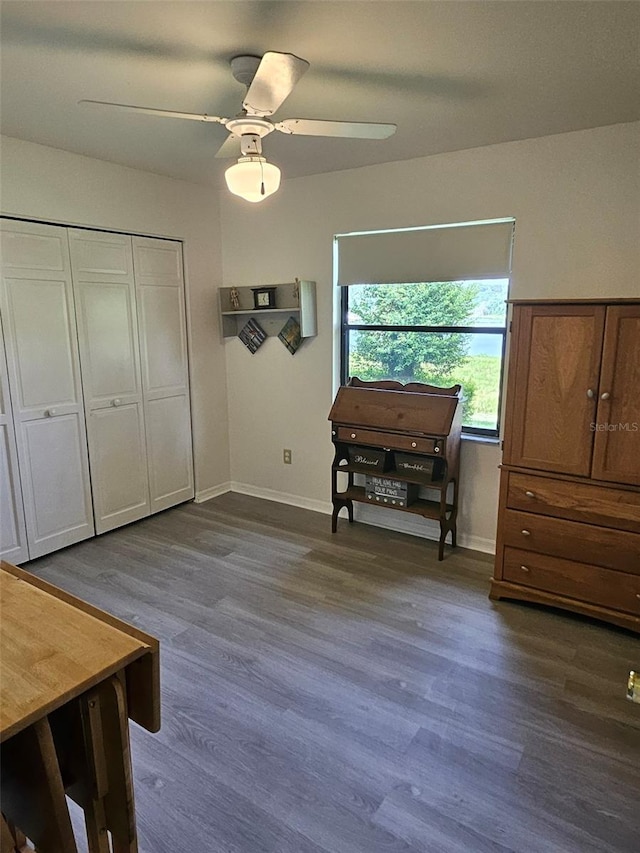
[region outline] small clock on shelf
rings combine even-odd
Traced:
[[[264,287],[252,288],[254,300],[254,305],[255,309],[271,309],[276,308],[276,286],[268,286]]]

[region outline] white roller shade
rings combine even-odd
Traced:
[[[338,235],[338,285],[429,282],[434,281],[454,281],[470,279],[508,278],[511,270],[511,255],[514,221],[510,219],[472,224],[440,226],[406,230]]]

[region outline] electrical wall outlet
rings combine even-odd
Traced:
[[[283,462],[286,464],[292,464],[292,451],[289,449],[283,449]]]

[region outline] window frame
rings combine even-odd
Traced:
[[[463,425],[462,430],[464,435],[499,439],[502,413],[507,339],[509,328],[508,312],[505,312],[505,327],[461,326],[401,325],[349,323],[349,286],[342,286],[340,297],[340,385],[345,386],[349,380],[348,370],[349,358],[349,331],[411,332],[436,333],[485,334],[502,335],[500,374],[498,386],[498,402],[495,429],[482,428]],[[507,300],[511,283],[509,278],[507,289]]]

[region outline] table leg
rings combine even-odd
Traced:
[[[48,720],[43,718],[12,737],[2,745],[2,777],[1,781],[2,807],[7,819],[21,828],[35,844],[39,853],[78,853],[73,833],[58,761]]]
[[[15,853],[15,840],[3,815],[0,815],[0,849],[1,853]]]
[[[102,730],[100,744],[94,748],[103,751],[99,760],[104,764],[107,780],[107,790],[103,800],[106,823],[112,837],[113,853],[137,853],[137,841],[133,785],[130,752],[127,706],[125,690],[121,678],[114,676],[101,683],[96,690],[99,697]]]

